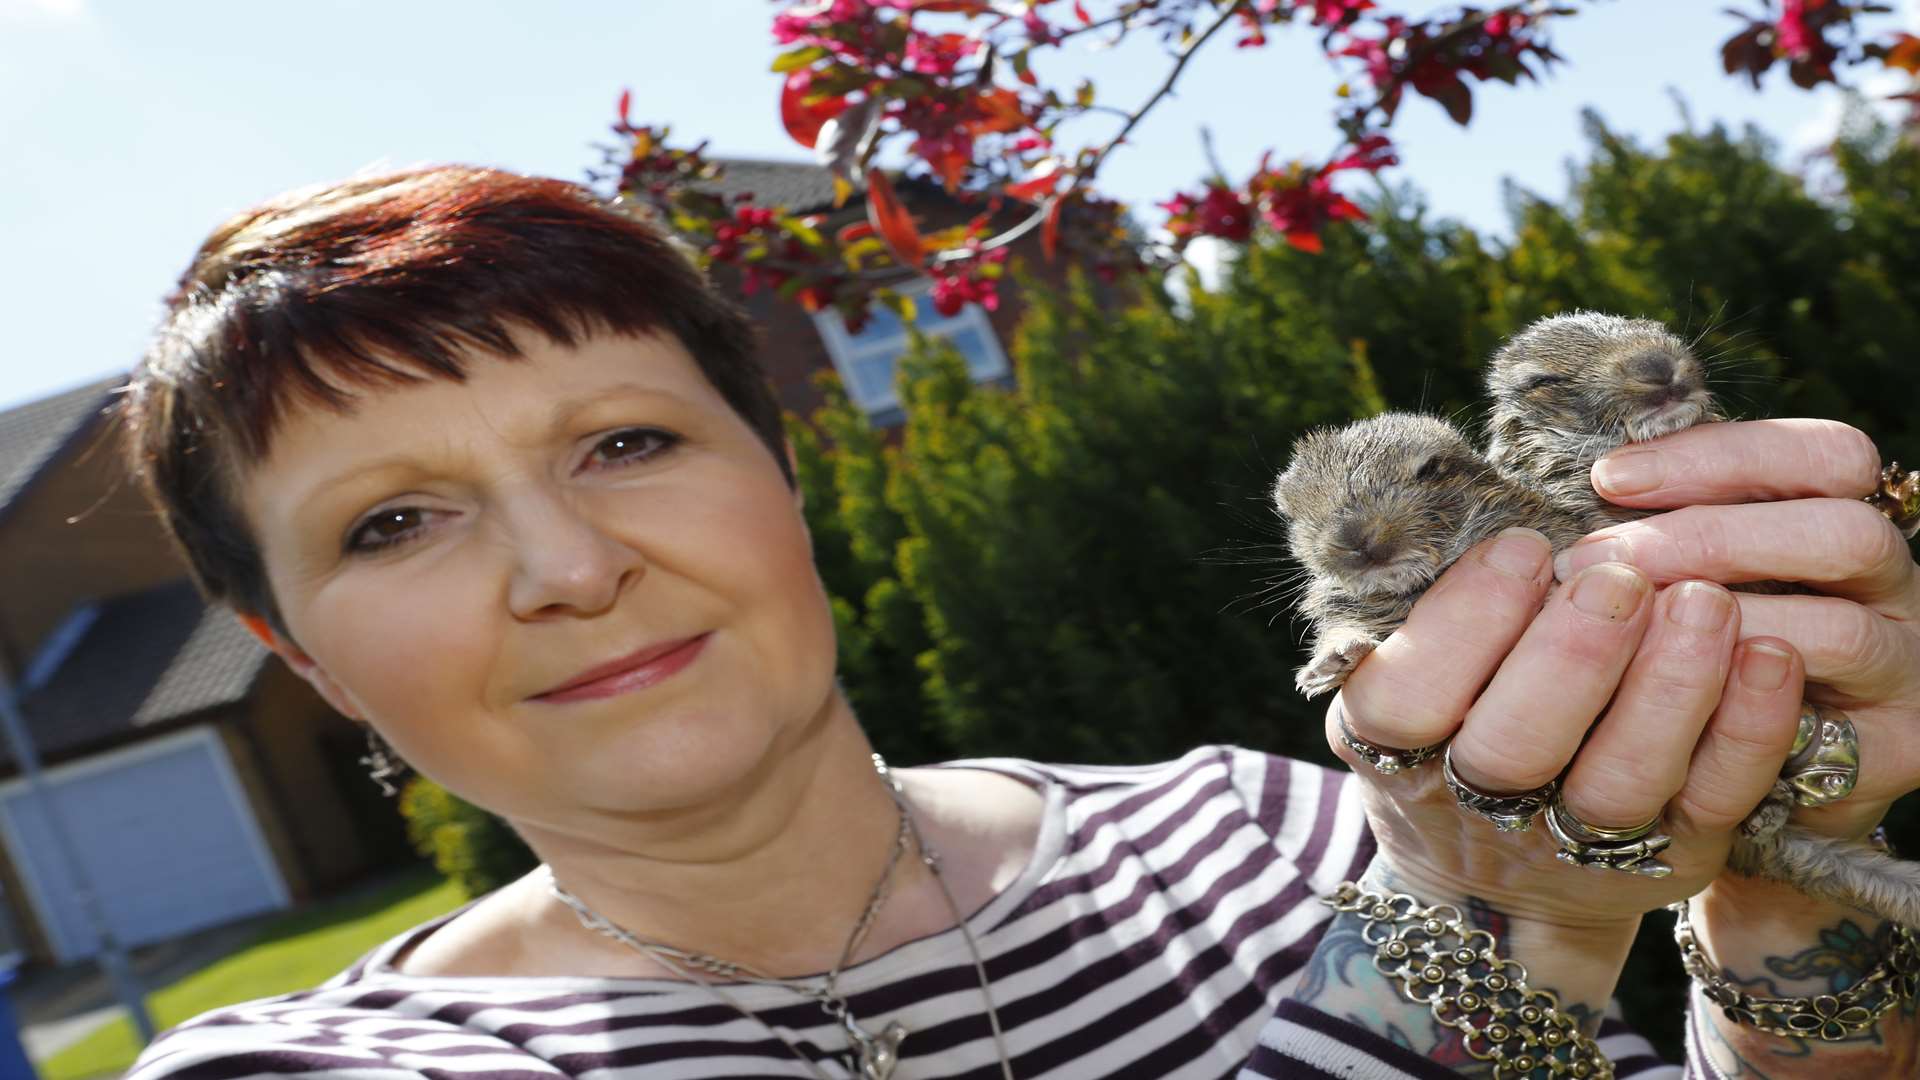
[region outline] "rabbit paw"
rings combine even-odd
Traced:
[[[1354,629],[1330,633],[1318,643],[1313,660],[1296,673],[1296,688],[1306,697],[1311,698],[1339,688],[1357,664],[1379,645],[1379,640],[1368,634]]]

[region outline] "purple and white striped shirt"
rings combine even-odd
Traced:
[[[1033,855],[1017,881],[969,918],[991,981],[1014,1073],[1023,1080],[1043,1078],[1219,1078],[1237,1075],[1369,1077],[1455,1075],[1296,1002],[1277,1014],[1331,913],[1316,897],[1360,873],[1374,850],[1353,786],[1341,772],[1236,748],[1204,747],[1166,764],[1136,767],[1071,767],[995,758],[948,764],[1008,773],[1045,794],[1043,821]],[[390,959],[454,916],[446,916],[396,937],[320,988],[216,1010],[177,1027],[150,1045],[130,1075],[133,1080],[223,1080],[272,1075],[324,1076],[330,1080],[509,1080],[555,1076],[695,1078],[813,1076],[796,1049],[831,1076],[849,1076],[846,1036],[817,1005],[779,987],[743,984],[725,988],[752,1018],[683,983],[655,979],[412,976],[393,970]],[[908,1028],[895,1078],[996,1080],[1001,1072],[971,956],[957,929],[907,943],[842,973],[839,988],[870,1031],[896,1020]],[[1654,1069],[1622,1069],[1643,1079],[1665,1071],[1637,1035],[1616,1034],[1606,1049]]]

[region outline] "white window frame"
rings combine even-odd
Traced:
[[[911,338],[904,325],[899,334],[873,340],[861,340],[849,332],[838,310],[827,308],[813,314],[813,319],[851,400],[869,416],[900,409],[894,378],[889,377],[881,394],[863,395],[858,381],[854,378],[855,363],[891,352],[897,373],[897,360],[907,352]],[[1010,370],[1004,351],[986,312],[976,304],[969,303],[956,315],[949,318],[938,314],[931,302],[931,280],[920,278],[895,290],[915,303],[918,329],[931,339],[949,338],[969,329],[976,329],[986,344],[987,354],[978,365],[968,356],[969,372],[975,383],[1006,377]]]

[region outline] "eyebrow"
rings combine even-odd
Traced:
[[[634,382],[623,382],[610,385],[589,395],[556,402],[548,413],[547,430],[551,431],[567,426],[582,413],[611,400],[635,397],[661,398],[683,406],[693,405],[689,399],[670,390]],[[410,455],[394,455],[357,465],[348,471],[329,478],[308,489],[303,496],[303,502],[311,501],[344,485],[365,479],[377,473],[398,469],[419,470],[419,463]]]
[[[681,405],[692,405],[689,400],[669,390],[632,382],[620,382],[607,387],[591,396],[556,402],[550,411],[548,424],[549,430],[565,426],[581,413],[596,405],[618,396],[638,396],[663,398]]]

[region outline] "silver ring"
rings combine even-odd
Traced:
[[[1658,878],[1670,875],[1673,868],[1653,858],[1671,844],[1672,837],[1656,831],[1660,823],[1658,816],[1641,825],[1628,828],[1612,828],[1596,826],[1584,822],[1565,807],[1561,791],[1556,786],[1546,808],[1545,815],[1548,829],[1561,846],[1555,857],[1572,865],[1633,873]]]
[[[1445,742],[1409,749],[1396,749],[1373,743],[1357,735],[1346,722],[1344,711],[1337,721],[1337,732],[1342,742],[1382,775],[1392,775],[1418,766],[1438,755]]]
[[[1821,806],[1846,798],[1853,790],[1859,777],[1860,759],[1857,730],[1845,713],[1833,707],[1803,703],[1797,736],[1780,776],[1793,788],[1795,804],[1805,807]]]
[[[1554,780],[1532,791],[1511,795],[1498,795],[1481,791],[1464,782],[1457,774],[1451,760],[1452,743],[1448,742],[1443,757],[1443,779],[1462,809],[1490,821],[1501,831],[1517,832],[1529,830],[1532,819],[1544,810],[1557,784]]]
[[[1903,471],[1898,462],[1890,462],[1881,471],[1878,489],[1864,500],[1879,509],[1900,531],[1905,538],[1911,539],[1920,533],[1920,470]]]

